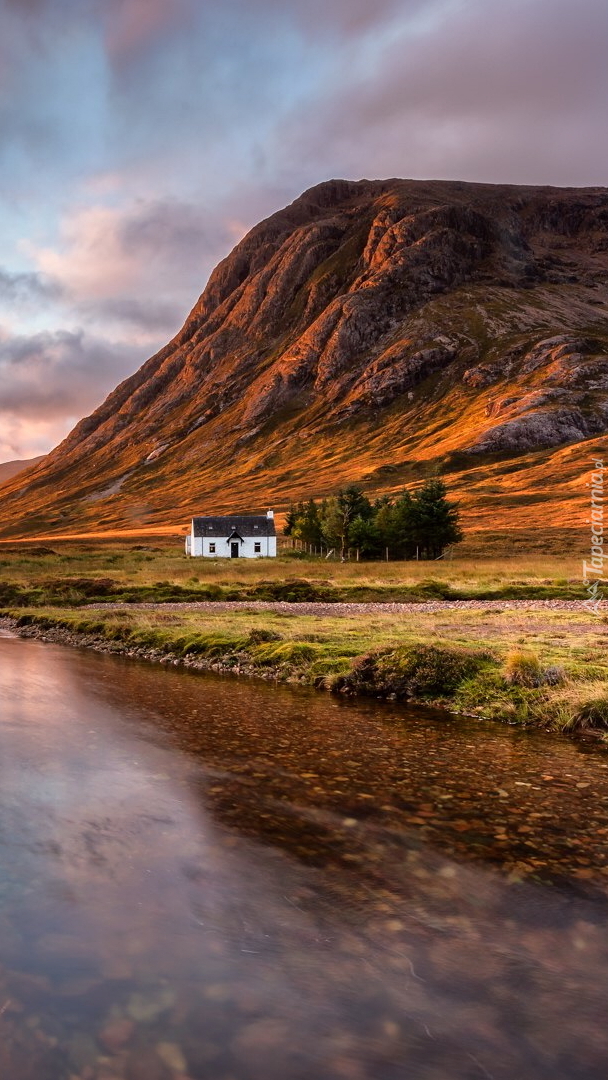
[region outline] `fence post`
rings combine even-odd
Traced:
[[[386,559],[387,563],[389,560],[389,550],[387,546],[385,550]]]

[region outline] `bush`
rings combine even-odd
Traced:
[[[488,653],[429,645],[411,645],[403,648],[368,654],[356,659],[341,688],[361,693],[371,693],[383,696],[395,694],[398,698],[416,697],[421,698],[452,697],[462,682],[478,673],[491,659]]]
[[[541,674],[541,681],[543,685],[556,686],[564,685],[566,681],[566,673],[563,667],[559,665],[551,665],[544,669]]]
[[[294,578],[288,579],[283,582],[261,582],[247,590],[248,598],[292,603],[303,602],[331,601],[337,598],[335,592],[332,588],[322,584]]]
[[[540,686],[542,681],[542,671],[539,659],[534,653],[521,650],[516,650],[508,654],[505,664],[504,673],[506,681],[512,685],[531,688]]]
[[[115,579],[107,578],[67,577],[65,578],[46,579],[40,583],[47,594],[62,599],[66,596],[70,598],[77,595],[85,599],[113,596],[119,583]]]

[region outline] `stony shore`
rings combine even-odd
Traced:
[[[122,656],[132,659],[143,660],[168,666],[179,667],[201,671],[211,671],[215,673],[254,677],[269,681],[295,683],[306,682],[301,677],[285,676],[276,668],[262,669],[246,662],[226,664],[217,658],[211,659],[199,656],[187,656],[183,657],[159,648],[140,646],[133,646],[123,642],[109,640],[99,635],[83,633],[62,627],[47,627],[34,625],[19,626],[16,619],[0,617],[0,630],[8,631],[22,638],[35,639],[43,642],[91,649],[97,652]]]
[[[586,611],[582,601],[574,600],[443,600],[416,602],[381,602],[351,603],[336,602],[238,601],[211,601],[152,603],[102,603],[85,605],[85,610],[103,611],[132,610],[194,611],[271,611],[297,615],[313,615],[334,617],[373,614],[378,612],[400,614],[433,613],[455,610],[481,610],[498,612],[523,610],[534,611],[568,611],[582,613]],[[608,601],[600,605],[601,612],[608,614]]]

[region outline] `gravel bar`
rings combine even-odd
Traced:
[[[405,614],[426,613],[438,613],[455,610],[485,610],[490,612],[525,611],[559,611],[592,614],[581,601],[557,600],[478,600],[408,602],[344,603],[265,601],[213,601],[149,603],[110,603],[86,605],[89,610],[104,611],[137,609],[144,610],[191,611],[269,611],[295,615],[310,615],[343,617],[381,613]],[[603,602],[600,606],[601,614],[608,613],[608,602]]]

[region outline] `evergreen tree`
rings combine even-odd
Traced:
[[[291,536],[298,517],[298,509],[296,504],[290,503],[290,504],[285,516],[285,521],[283,529],[284,536]]]
[[[348,537],[350,546],[356,548],[364,557],[373,558],[377,557],[381,552],[381,535],[377,525],[377,519],[373,517],[365,519],[359,515],[350,524]]]
[[[416,546],[423,557],[438,558],[448,545],[457,543],[464,537],[459,524],[459,514],[457,505],[446,500],[447,490],[444,482],[438,479],[429,479],[412,496],[408,515],[410,544]]]
[[[306,543],[316,545],[321,543],[323,538],[318,507],[313,498],[306,503],[301,504],[294,522],[292,535]]]
[[[358,485],[350,485],[317,505],[314,499],[289,505],[284,532],[310,544],[324,543],[339,551],[343,560],[348,547],[355,547],[367,558],[382,557],[387,548],[392,558],[438,558],[449,544],[458,543],[462,538],[457,505],[446,500],[447,490],[442,480],[428,479],[417,492],[404,491],[394,500],[385,495],[372,504]]]

